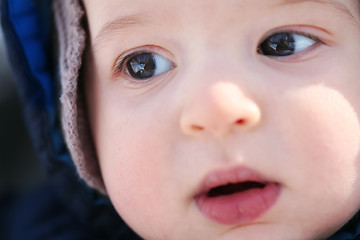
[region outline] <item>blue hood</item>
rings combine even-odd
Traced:
[[[50,0],[1,0],[1,9],[2,25],[6,40],[8,54],[19,93],[22,102],[25,119],[38,157],[50,180],[43,186],[24,197],[15,201],[10,208],[0,210],[6,217],[7,226],[0,230],[0,239],[25,239],[53,239],[141,239],[128,228],[115,211],[108,199],[89,188],[79,178],[62,136],[59,121],[57,82],[57,57],[54,50],[56,45]],[[359,218],[357,214],[352,220],[330,239],[335,240],[360,239],[360,229]],[[3,238],[1,234],[6,234]]]
[[[56,40],[51,9],[51,0],[1,0],[1,20],[6,42],[8,55],[23,108],[24,115],[37,156],[48,176],[46,184],[19,199],[13,200],[11,205],[3,211],[0,205],[0,211],[8,217],[6,221],[8,227],[3,227],[7,233],[0,233],[0,239],[131,239],[139,239],[125,223],[120,218],[107,198],[88,188],[84,182],[80,180],[63,139],[59,122],[57,80],[57,57],[55,53]],[[3,238],[1,234],[6,234]]]

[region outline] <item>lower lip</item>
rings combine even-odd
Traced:
[[[271,208],[276,202],[280,194],[280,188],[279,184],[273,183],[269,183],[263,188],[257,188],[229,195],[214,197],[209,197],[205,194],[196,197],[196,204],[201,213],[211,220],[223,224],[227,225],[244,224],[248,223],[259,217]]]

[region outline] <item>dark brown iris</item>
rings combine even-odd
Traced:
[[[127,61],[127,69],[129,73],[129,75],[136,79],[146,79],[151,77],[154,75],[156,68],[156,63],[154,59],[153,54],[149,53],[142,53],[134,56]]]
[[[259,52],[264,55],[275,56],[287,56],[293,54],[295,51],[295,40],[293,35],[295,34],[291,33],[287,33],[283,32],[285,33],[280,33],[274,34],[269,37],[262,42],[259,48]]]

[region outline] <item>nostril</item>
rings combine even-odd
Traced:
[[[242,125],[246,124],[246,120],[244,119],[238,119],[236,122],[235,120],[235,124],[238,125]]]
[[[191,128],[192,130],[196,131],[200,131],[204,130],[204,128],[200,126],[196,125],[192,125]]]

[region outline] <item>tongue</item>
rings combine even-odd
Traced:
[[[254,182],[248,181],[250,182],[245,182],[233,184],[229,184],[227,185],[221,186],[211,189],[208,193],[208,197],[216,197],[220,196],[229,195],[240,192],[243,192],[251,189],[258,188],[264,188],[265,186],[265,184],[258,182]]]

